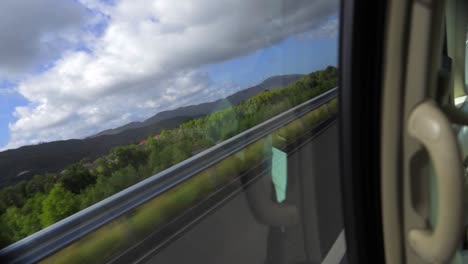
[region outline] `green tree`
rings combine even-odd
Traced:
[[[25,205],[21,208],[21,212],[23,223],[20,225],[21,227],[20,233],[23,238],[28,235],[38,231],[43,227],[40,218],[41,213],[42,215],[42,208],[43,202],[47,196],[42,193],[36,193],[35,195],[26,201]]]
[[[106,157],[108,166],[110,167],[111,171],[115,171],[121,168],[123,168],[130,164],[137,166],[146,163],[147,159],[147,154],[145,150],[141,148],[136,145],[129,145],[127,146],[122,146],[112,149],[108,156]]]
[[[60,182],[65,189],[75,194],[79,194],[81,190],[82,190],[88,186],[95,184],[96,178],[88,169],[84,167],[79,163],[73,164],[67,167],[64,172],[59,182]]]
[[[45,227],[50,225],[72,214],[78,210],[78,203],[75,195],[63,187],[62,184],[58,183],[53,188],[47,196],[42,203],[42,212],[40,216],[40,220],[43,226]]]
[[[2,224],[3,228],[2,232],[5,237],[10,241],[10,243],[18,240],[21,239],[21,228],[22,222],[21,220],[20,209],[16,207],[9,207],[6,211],[2,216]]]

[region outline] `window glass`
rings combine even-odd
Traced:
[[[466,55],[468,54],[468,33],[467,35],[467,39],[465,42],[465,59],[464,76],[465,94],[468,86],[467,76],[468,78],[468,59]],[[466,95],[463,95],[455,98],[455,105],[459,106],[464,102],[466,101]]]
[[[468,51],[468,34],[467,32],[467,37],[465,43],[465,66],[464,70],[465,86],[465,92],[468,88],[468,57],[467,58]]]
[[[468,34],[466,34],[466,38],[464,42],[464,49],[462,49],[462,51],[464,50],[464,63],[463,76],[464,80],[462,83],[462,89],[457,89],[456,85],[454,86],[455,92],[454,90],[455,98],[455,105],[461,107],[464,102],[465,102],[467,97],[466,94],[467,89],[468,85],[467,86],[468,67],[467,69],[468,61],[467,55],[468,43]]]
[[[156,192],[91,232],[85,234],[41,260],[48,263],[99,263],[118,259],[131,261],[144,255],[144,261],[182,263],[190,261],[198,263],[280,263],[321,261],[342,236],[341,205],[339,191],[337,112],[337,75],[338,1],[243,0],[239,1],[161,1],[157,0],[75,1],[46,0],[47,4],[27,1],[5,1],[0,4],[0,27],[7,33],[0,38],[0,92],[0,146],[0,248],[5,247],[94,205],[104,204],[126,191],[162,179],[168,182],[160,192]],[[183,164],[191,164],[189,159],[195,157],[204,162],[209,153],[231,153],[211,158],[215,162],[186,171],[184,180],[174,182],[164,177]],[[269,132],[257,138],[248,135],[259,134],[259,124],[268,124]],[[224,142],[237,139],[237,150]],[[203,241],[190,249],[194,241]]]

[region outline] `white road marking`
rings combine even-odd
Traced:
[[[334,243],[325,257],[322,262],[322,264],[336,264],[340,263],[346,252],[346,244],[344,230],[341,231],[341,232]]]

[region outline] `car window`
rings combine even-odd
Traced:
[[[0,23],[16,33],[0,37],[0,50],[9,53],[0,65],[0,95],[10,102],[0,112],[2,120],[0,165],[0,256],[14,256],[24,261],[43,261],[47,263],[90,263],[138,261],[184,263],[240,263],[322,261],[333,248],[340,260],[345,254],[339,185],[337,130],[338,98],[337,77],[338,1],[181,1],[63,1],[47,0],[49,8],[24,1],[8,1],[0,5],[5,21]]]

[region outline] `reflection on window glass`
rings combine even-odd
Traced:
[[[465,90],[467,89],[468,85],[468,54],[468,32],[467,35],[465,45],[465,64],[464,71],[465,77],[464,75],[465,81]]]
[[[67,247],[45,260],[44,263],[69,263],[74,260],[83,263],[102,263],[108,261],[152,233],[158,234],[174,225],[178,227],[182,225],[173,220],[183,218],[187,211],[196,209],[204,203],[213,203],[213,195],[225,195],[229,194],[227,187],[245,188],[251,208],[247,210],[224,213],[224,217],[234,217],[245,218],[245,213],[257,215],[257,221],[267,224],[271,221],[269,215],[279,215],[273,223],[283,225],[287,224],[297,226],[298,217],[292,206],[287,210],[285,216],[281,216],[285,208],[275,207],[276,203],[268,203],[270,193],[276,197],[272,200],[280,203],[294,199],[295,194],[291,187],[287,188],[288,166],[288,153],[300,143],[304,143],[319,126],[329,123],[330,118],[337,113],[337,101],[334,99],[281,128],[270,135],[248,146],[244,149],[196,175],[178,186],[162,194],[127,214],[118,218],[109,224],[89,234],[82,239]],[[259,183],[272,181],[274,186],[270,192],[266,191]],[[260,176],[266,171],[271,171],[272,178]],[[269,163],[271,162],[269,170],[258,164]],[[298,178],[298,173],[293,173],[288,177]],[[218,228],[233,228],[227,225],[219,225]],[[339,212],[332,212],[331,216],[335,218]],[[191,236],[190,240],[195,241],[199,239]],[[231,259],[232,263],[238,263],[237,259]],[[336,153],[332,152],[331,156],[337,158]],[[268,205],[273,208],[263,211]],[[338,184],[334,183],[334,189],[338,189]],[[328,206],[332,207],[336,204],[331,202]],[[299,188],[295,183],[292,188]],[[336,174],[332,178],[338,179]],[[240,236],[235,239],[245,238]],[[332,232],[331,236],[336,235]]]
[[[0,35],[0,147],[0,248],[5,247],[220,143],[336,87],[337,83],[337,61],[338,1],[321,0],[299,1],[280,0],[194,1],[125,0],[107,1],[70,1],[46,0],[39,4],[32,1],[5,1],[0,4],[0,29],[7,34]],[[88,263],[108,260],[152,230],[160,228],[222,187],[235,180],[264,158],[255,149],[257,144],[266,144],[263,139],[237,154],[198,174],[194,177],[78,241],[87,245],[71,245],[50,258],[51,263],[70,262],[70,256]],[[316,127],[336,114],[336,99],[323,105],[271,134],[268,143],[276,149],[285,163],[288,151],[306,142]],[[278,203],[288,200],[289,185],[284,177],[277,187]]]

